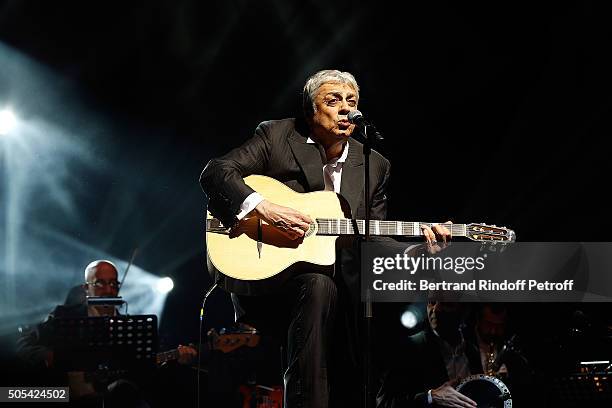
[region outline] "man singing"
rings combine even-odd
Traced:
[[[252,174],[265,175],[276,179],[298,192],[325,190],[341,193],[349,203],[353,218],[364,219],[366,211],[364,197],[363,145],[351,137],[356,126],[348,121],[348,113],[357,109],[359,98],[359,87],[352,73],[323,69],[307,79],[303,92],[304,119],[287,119],[262,122],[256,129],[254,136],[239,147],[219,158],[210,161],[202,172],[200,183],[208,198],[208,210],[227,227],[231,227],[246,216],[256,216],[279,230],[291,239],[302,238],[313,221],[308,215],[269,201],[244,183],[243,178]],[[275,325],[287,330],[287,369],[284,374],[285,390],[285,403],[287,407],[327,407],[329,403],[329,387],[328,364],[332,334],[340,298],[338,287],[346,284],[323,274],[303,271],[284,284],[281,290],[270,295],[255,298],[232,296],[238,317],[261,329],[265,322],[256,322],[262,316],[268,316],[267,321],[274,320]],[[383,220],[386,215],[386,190],[389,178],[390,163],[381,155],[373,150],[370,165],[370,218]],[[436,226],[433,230],[428,228],[423,232],[428,240],[445,239],[450,236],[444,226]]]

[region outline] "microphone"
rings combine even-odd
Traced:
[[[354,110],[349,112],[347,118],[349,122],[356,125],[362,129],[362,133],[365,139],[369,139],[371,142],[384,140],[383,136],[378,131],[372,123],[367,121],[359,110]]]
[[[353,110],[348,113],[348,118],[349,122],[356,125],[361,127],[365,126],[369,124],[365,119],[362,113],[358,110]]]

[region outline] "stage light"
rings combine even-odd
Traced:
[[[410,330],[417,329],[421,326],[426,318],[426,313],[424,309],[424,305],[420,303],[413,303],[404,308],[403,312],[401,314],[400,319],[402,326]]]
[[[169,292],[173,289],[174,285],[172,279],[168,277],[165,277],[158,280],[156,286],[157,291],[163,294],[165,294]]]
[[[9,133],[14,127],[16,123],[16,119],[14,113],[9,109],[5,109],[0,112],[0,135],[5,135]]]
[[[411,310],[405,310],[401,316],[401,322],[403,326],[409,329],[415,328],[418,323],[418,319],[415,313]]]

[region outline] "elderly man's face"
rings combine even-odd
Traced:
[[[350,85],[341,83],[332,83],[324,83],[319,89],[315,97],[315,101],[316,111],[312,118],[311,125],[313,132],[320,140],[325,139],[329,141],[347,139],[353,132],[355,126],[349,122],[347,116],[350,111],[357,109],[357,95],[354,89]]]
[[[478,332],[484,342],[489,343],[496,343],[504,340],[506,328],[506,310],[497,311],[497,312],[488,307],[484,307],[477,325]]]
[[[118,277],[116,269],[111,265],[107,263],[101,263],[94,267],[88,278],[87,291],[88,296],[116,297],[118,293]]]

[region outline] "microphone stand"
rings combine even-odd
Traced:
[[[369,408],[374,406],[373,385],[373,381],[370,368],[372,361],[372,322],[373,316],[370,290],[369,287],[366,292],[364,307],[365,332],[363,360],[364,391],[365,408]],[[385,140],[373,125],[367,123],[362,127],[358,128],[363,144],[364,163],[365,201],[366,212],[365,219],[365,243],[370,242],[370,212],[371,208],[369,168],[370,168],[370,156],[372,147],[376,142]]]

